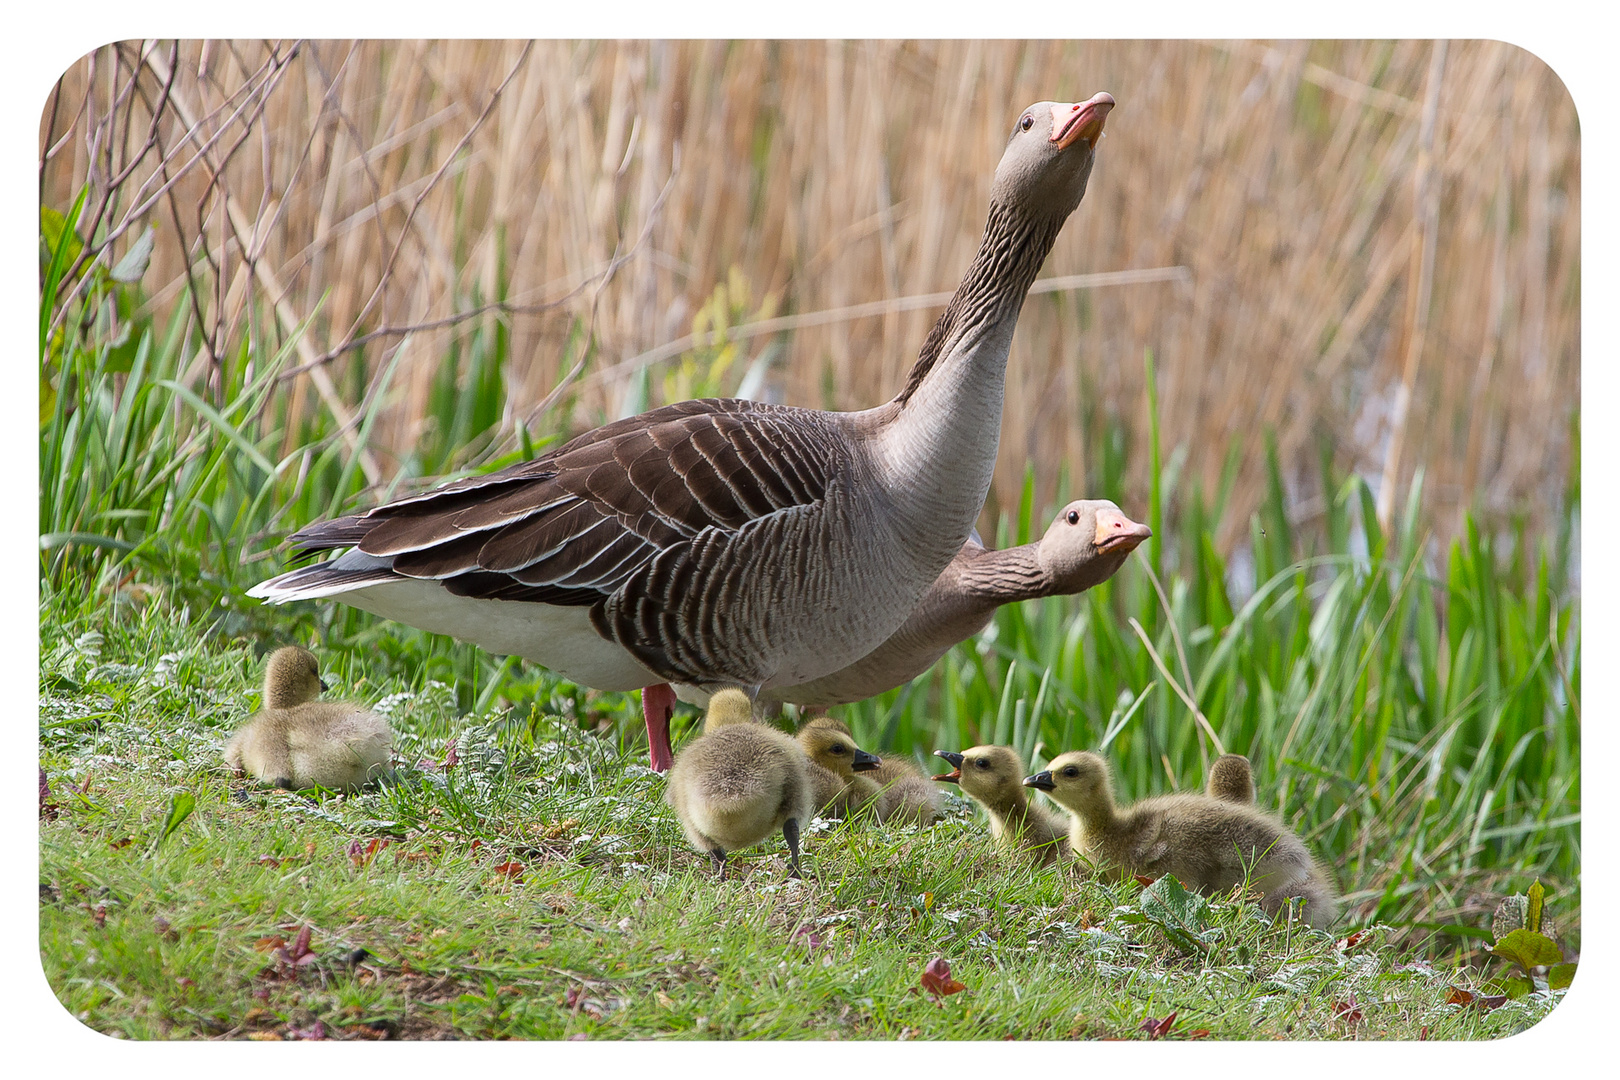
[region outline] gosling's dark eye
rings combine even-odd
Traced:
[[[846,751],[844,747],[840,745],[834,745],[831,749],[832,753],[841,755],[845,753]]]
[[[1066,518],[1067,522],[1072,526],[1077,525],[1080,517],[1078,511],[1071,510],[1067,513]]]
[[[1033,124],[1033,119],[1032,115],[1025,114],[1019,122],[1019,128],[1023,131],[1029,131]]]
[[[1072,766],[1064,768],[1063,775],[1068,778],[1073,778],[1078,776],[1078,771],[1077,767]]]
[[[981,759],[975,762],[976,767],[982,770],[986,770],[990,768],[990,764],[988,760],[984,759]]]

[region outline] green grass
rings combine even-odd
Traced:
[[[705,858],[687,848],[638,747],[622,750],[570,720],[531,711],[459,715],[449,688],[394,678],[357,687],[352,665],[333,690],[387,700],[405,761],[440,760],[453,734],[460,760],[449,770],[407,767],[398,785],[345,800],[250,788],[226,776],[218,744],[254,701],[255,658],[250,648],[200,649],[183,623],[148,614],[141,622],[109,622],[95,657],[69,647],[47,658],[46,677],[79,687],[42,698],[42,758],[60,811],[41,827],[41,949],[48,977],[67,1009],[92,1028],[133,1038],[296,1037],[320,1029],[328,1037],[976,1038],[1139,1037],[1143,1020],[1178,1014],[1169,1037],[1262,1038],[1474,1038],[1501,1036],[1535,1023],[1562,995],[1541,995],[1485,1013],[1445,1003],[1451,984],[1477,985],[1478,972],[1412,962],[1384,928],[1347,952],[1329,935],[1266,921],[1251,902],[1217,899],[1211,949],[1187,954],[1138,920],[1140,886],[1108,888],[1064,870],[1037,871],[995,850],[965,803],[932,829],[888,828],[863,821],[812,829],[805,840],[810,883],[787,883],[780,841],[739,857],[734,881],[716,882]],[[936,1002],[918,984],[924,965],[942,955],[968,990]],[[272,938],[291,946],[308,926],[310,962],[278,965]],[[163,840],[169,806],[180,793],[195,796],[196,809]],[[497,868],[522,863],[517,879]]]
[[[322,959],[270,997],[292,1025],[376,1011],[395,1033],[749,1032],[752,1015],[772,1034],[1129,1034],[1132,1020],[1185,1005],[1178,1028],[1319,1036],[1351,1034],[1321,1010],[1331,992],[1263,989],[1295,962],[1345,974],[1327,939],[1275,937],[1230,904],[1219,909],[1226,945],[1194,964],[1147,940],[1094,960],[1095,935],[1047,938],[1030,950],[1031,927],[1075,923],[1089,909],[1105,933],[1129,939],[1110,914],[1135,896],[1001,864],[968,814],[925,833],[846,827],[810,841],[820,880],[812,889],[780,888],[776,854],[738,885],[715,886],[683,845],[648,773],[637,703],[330,603],[264,608],[242,592],[282,567],[279,538],[306,523],[374,500],[349,445],[326,413],[296,414],[280,373],[291,348],[237,343],[217,371],[193,370],[198,341],[183,312],[166,328],[135,318],[138,286],[105,279],[50,332],[74,215],[47,221],[42,242],[40,517],[41,754],[63,810],[41,831],[42,951],[54,986],[92,1025],[133,1035],[242,1033],[266,959],[251,946],[281,925],[313,924]],[[1380,974],[1357,994],[1372,1033],[1478,1036],[1528,1023],[1527,1005],[1476,1018],[1439,1011],[1426,978],[1390,972],[1426,959],[1465,982],[1495,968],[1483,950],[1493,897],[1545,881],[1570,948],[1579,951],[1581,647],[1577,565],[1579,464],[1559,497],[1565,527],[1548,538],[1472,520],[1442,549],[1421,512],[1421,478],[1391,531],[1377,527],[1368,486],[1321,455],[1321,513],[1299,527],[1272,446],[1270,494],[1229,568],[1216,544],[1243,444],[1231,446],[1213,497],[1186,480],[1187,447],[1163,448],[1151,400],[1152,490],[1133,501],[1124,482],[1125,421],[1097,409],[1081,417],[1092,473],[1061,480],[1059,495],[1109,495],[1156,534],[1111,582],[1084,595],[1013,606],[914,683],[843,711],[864,747],[915,756],[987,742],[1015,744],[1033,767],[1071,747],[1104,750],[1127,797],[1201,787],[1206,763],[1222,748],[1252,757],[1261,804],[1277,809],[1328,865],[1349,903],[1345,926],[1379,925]],[[534,768],[509,774],[477,764],[320,809],[282,794],[228,801],[217,745],[250,708],[263,652],[288,640],[312,644],[349,695],[416,694],[397,720],[407,761],[437,754],[453,732]],[[502,332],[472,327],[433,386],[431,437],[393,471],[390,489],[534,456],[564,431],[571,401],[510,448],[493,437],[506,353]],[[726,393],[745,369],[725,345],[680,361],[677,384]],[[972,991],[936,1006],[908,992],[932,950],[950,956]],[[368,445],[388,376],[353,359],[358,444]],[[1038,537],[1047,520],[1027,477],[1018,514],[999,523],[1000,544]],[[586,976],[590,1000],[625,999],[601,1018],[553,1008],[570,986],[558,970]],[[811,964],[790,932],[812,917],[838,929]],[[376,970],[338,971],[327,958],[347,941],[384,959]],[[347,844],[385,834],[403,838],[365,868],[350,865]],[[196,808],[159,847],[151,841],[181,789]],[[531,826],[581,822],[525,858]],[[492,867],[515,857],[528,866],[521,882],[491,883]],[[1246,990],[1203,973],[1248,965]],[[593,344],[580,334],[566,347],[589,360]],[[255,859],[292,853],[281,873]],[[84,798],[62,793],[90,776]]]

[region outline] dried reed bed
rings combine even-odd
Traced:
[[[1085,203],[1061,236],[1045,276],[1184,266],[1154,282],[1040,294],[1028,302],[1013,351],[995,499],[1009,508],[1028,459],[1049,499],[1064,465],[1079,485],[1098,475],[1099,419],[1117,418],[1128,433],[1126,490],[1099,492],[1141,507],[1148,470],[1144,350],[1155,353],[1165,448],[1186,447],[1186,475],[1213,493],[1232,446],[1239,462],[1222,544],[1238,543],[1266,484],[1262,432],[1273,428],[1298,518],[1321,506],[1316,461],[1325,438],[1339,468],[1364,472],[1391,502],[1423,466],[1428,515],[1443,537],[1469,505],[1546,529],[1560,512],[1579,390],[1579,134],[1573,105],[1556,76],[1529,53],[1488,42],[323,42],[131,42],[98,50],[69,69],[47,102],[41,129],[42,201],[63,210],[89,178],[92,208],[126,170],[104,222],[125,227],[101,257],[115,262],[148,219],[158,227],[146,303],[157,314],[189,309],[200,385],[250,337],[262,356],[310,318],[286,392],[298,410],[328,409],[347,422],[386,363],[399,364],[364,466],[384,480],[423,435],[429,393],[455,336],[506,323],[511,345],[499,438],[521,418],[540,430],[589,426],[637,401],[636,374],[649,352],[691,331],[693,315],[735,268],[751,289],[750,314],[806,313],[950,290],[978,241],[990,175],[1017,109],[1039,98],[1073,99],[1107,88],[1118,100]],[[868,407],[894,391],[937,309],[883,313],[799,327],[786,337],[767,390],[784,401],[830,407]],[[590,332],[598,349],[582,368],[570,333]]]

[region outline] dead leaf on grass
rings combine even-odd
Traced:
[[[1371,937],[1371,930],[1363,929],[1357,931],[1338,941],[1336,946],[1339,951],[1348,951],[1357,947]]]
[[[937,997],[949,996],[963,991],[968,988],[962,983],[952,978],[950,964],[942,957],[937,957],[925,967],[920,980],[922,986],[929,993]]]
[[[359,839],[350,842],[347,851],[348,857],[353,865],[357,868],[362,868],[369,864],[382,849],[391,845],[391,840],[380,838],[374,838],[364,845]]]
[[[1354,993],[1350,993],[1346,1001],[1335,1001],[1332,1006],[1332,1014],[1334,1019],[1342,1021],[1351,1026],[1361,1023],[1365,1019]]]
[[[1165,1037],[1173,1027],[1177,1014],[1175,1010],[1159,1019],[1148,1017],[1139,1025],[1138,1031],[1146,1033],[1150,1041]]]

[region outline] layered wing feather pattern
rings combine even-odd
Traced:
[[[762,562],[743,552],[758,547],[803,553],[804,544],[782,544],[782,533],[806,526],[801,512],[822,503],[849,453],[847,436],[830,428],[827,413],[739,400],[713,399],[682,402],[588,432],[542,458],[308,528],[291,539],[306,552],[348,547],[386,562],[386,570],[367,570],[366,583],[401,577],[438,580],[455,596],[593,608],[592,625],[658,672],[708,683],[718,675],[745,678],[746,656],[763,648],[762,629],[731,624],[721,633],[705,633],[713,612],[733,610],[740,584],[734,568]],[[300,592],[339,583],[323,580],[324,562],[276,579],[278,589],[299,574]],[[706,643],[725,642],[728,657],[712,656]],[[806,565],[773,567],[783,574],[810,570],[806,559]],[[754,581],[745,588],[752,596],[771,586]],[[794,588],[815,584],[800,576]]]

